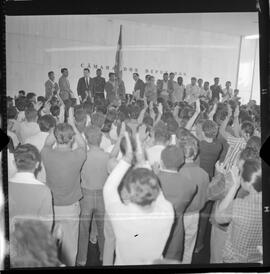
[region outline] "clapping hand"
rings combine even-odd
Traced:
[[[217,172],[222,173],[220,174],[225,174],[226,172],[225,168],[223,163],[221,163],[218,161],[217,163],[216,161],[215,167]]]

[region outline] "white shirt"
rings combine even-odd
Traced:
[[[167,82],[163,81],[163,85],[162,89],[167,91],[168,89],[168,80]]]
[[[32,136],[33,136],[40,132],[40,130],[39,125],[35,122],[25,122],[27,121],[20,123],[19,130],[19,139],[22,144],[25,144],[25,140]]]
[[[110,139],[108,139],[103,133],[100,145],[100,148],[104,150],[105,152],[112,144]]]
[[[188,84],[186,87],[186,96],[185,101],[186,101],[190,104],[191,104],[197,100],[197,99],[200,95],[200,91],[198,86],[196,85],[192,86],[194,85]]]
[[[47,132],[41,132],[41,131],[35,135],[32,136],[27,139],[26,139],[25,143],[28,143],[34,145],[41,153],[42,147],[43,149],[47,136],[48,138],[49,133]],[[42,162],[41,164],[41,169],[37,176],[37,179],[44,183],[46,182],[46,175],[45,168]]]
[[[148,156],[148,160],[151,166],[155,164],[156,163],[160,164],[161,157],[161,153],[165,147],[164,145],[155,145],[151,147],[146,150],[147,156]]]
[[[165,199],[163,193],[161,192],[155,201],[150,205],[149,209],[146,209],[133,203],[125,204],[121,202],[118,192],[118,187],[122,179],[130,167],[130,165],[121,159],[120,161],[108,178],[103,189],[105,209],[111,221],[116,240],[116,256],[115,265],[137,265],[152,264],[154,260],[162,258],[162,254],[171,230],[174,219],[174,212],[173,207],[170,202]]]

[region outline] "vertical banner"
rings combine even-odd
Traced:
[[[119,79],[122,79],[121,75],[122,73],[122,62],[123,58],[122,47],[122,25],[120,25],[120,30],[119,37],[118,41],[116,54],[115,61],[115,66],[114,70],[116,75],[116,86],[117,96],[118,98],[119,86]]]

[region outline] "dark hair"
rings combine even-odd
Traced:
[[[116,74],[112,72],[109,73],[109,78],[114,75]]]
[[[133,203],[143,207],[152,204],[157,198],[160,192],[160,183],[158,178],[153,171],[145,168],[137,168],[135,169],[130,169],[124,177],[121,183],[120,189],[125,188],[129,194],[129,200]]]
[[[167,129],[170,134],[176,134],[177,131],[179,126],[177,122],[174,118],[170,118],[172,119],[168,119],[166,125],[167,125]]]
[[[48,77],[49,76],[54,73],[53,71],[49,71],[48,73]]]
[[[102,128],[103,125],[105,121],[105,115],[103,113],[97,112],[93,114],[91,118],[91,124],[100,128]]]
[[[87,101],[83,103],[83,108],[89,116],[90,115],[91,115],[93,110],[93,106],[91,102]]]
[[[27,99],[30,101],[36,96],[36,94],[32,92],[28,92],[30,93],[27,93],[26,98]]]
[[[259,151],[257,151],[253,148],[251,147],[247,147],[241,151],[239,158],[239,160],[244,160],[245,162],[245,160],[258,158],[258,160],[260,156],[259,155]]]
[[[248,147],[250,147],[254,149],[259,153],[260,152],[261,144],[261,138],[257,136],[252,136],[248,141],[246,145],[246,149]]]
[[[181,148],[174,145],[170,145],[168,146],[162,150],[161,155],[161,159],[165,167],[165,168],[169,169],[178,170],[180,167],[184,162],[184,154],[182,149]]]
[[[154,123],[154,122],[153,118],[149,115],[145,115],[143,119],[143,123],[147,126],[148,126],[152,127]]]
[[[55,117],[59,116],[60,112],[60,107],[57,105],[53,105],[55,106],[51,106],[50,109],[51,114]]]
[[[43,102],[41,103],[45,104],[46,100],[44,96],[38,96],[37,99],[38,102]]]
[[[138,119],[140,113],[140,109],[139,106],[135,105],[130,105],[128,108],[130,118],[133,119]]]
[[[169,141],[170,135],[168,131],[165,123],[161,121],[160,121],[155,125],[154,130],[154,137],[155,141],[158,141],[164,143],[168,141]]]
[[[252,182],[252,184],[254,188],[257,192],[261,192],[262,191],[262,187],[261,168],[261,164],[260,160],[254,159],[249,159],[245,161],[242,168],[242,173],[241,175],[244,182]],[[255,174],[255,178],[254,176]]]
[[[191,80],[197,80],[197,78],[196,77],[192,77]]]
[[[34,121],[38,116],[38,112],[34,109],[30,109],[28,107],[25,111],[25,117],[28,122]]]
[[[40,162],[41,161],[41,157],[39,152],[37,148],[34,146],[30,144],[26,144],[22,145],[18,145],[14,152],[14,156],[17,169],[23,171],[29,171],[35,169],[36,164]]]
[[[16,107],[12,106],[8,108],[7,109],[7,119],[16,119],[18,114]]]
[[[11,263],[11,267],[15,268],[34,267],[57,267],[61,266],[61,262],[58,258],[58,249],[56,241],[52,235],[50,231],[43,221],[35,219],[16,218],[14,221],[14,229],[11,233],[10,241]]]
[[[133,73],[133,75],[137,75],[135,76],[139,77],[139,74],[137,73]]]
[[[56,125],[54,129],[54,133],[56,140],[58,144],[68,144],[72,139],[75,134],[75,133],[71,125],[67,123],[60,123]]]
[[[192,160],[196,159],[196,158],[198,154],[198,142],[195,138],[191,136],[186,136],[188,137],[183,140],[181,140],[179,144],[182,149],[183,149],[185,158],[192,159]]]
[[[90,72],[89,68],[84,68],[84,71],[86,71]]]
[[[171,72],[170,71],[170,75],[175,75],[175,73]]]
[[[215,77],[214,80],[219,80],[219,77]]]
[[[252,123],[248,121],[244,121],[241,126],[241,128],[244,132],[249,138],[254,134],[254,129],[255,131],[254,127],[253,123]]]
[[[23,95],[24,97],[26,93],[24,90],[19,90],[19,92],[18,93]]]
[[[62,74],[63,72],[69,70],[66,68],[62,68],[61,71]]]
[[[112,122],[107,119],[106,119],[101,130],[102,132],[106,133],[110,132],[112,126]]]
[[[56,123],[56,122],[53,116],[49,114],[45,114],[47,115],[44,115],[40,117],[39,118],[37,122],[38,122],[40,130],[43,132],[49,132],[50,129],[55,127]]]
[[[206,120],[202,125],[202,130],[204,133],[204,134],[207,138],[211,138],[212,139],[216,137],[218,132],[218,126],[215,122],[210,120]]]
[[[15,104],[16,108],[20,111],[24,111],[26,107],[27,103],[27,99],[24,97],[19,97],[19,98],[15,100]]]
[[[101,142],[102,136],[102,132],[101,134],[100,128],[97,127],[92,125],[90,125],[86,127],[84,132],[85,134],[85,136],[89,145],[99,146]]]

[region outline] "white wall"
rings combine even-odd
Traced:
[[[7,88],[7,93],[14,96],[20,89],[35,92],[39,95],[44,95],[44,83],[47,78],[48,71],[54,70],[57,80],[60,76],[60,68],[65,67],[69,68],[71,87],[75,92],[78,79],[82,74],[81,63],[97,64],[105,66],[109,64],[110,70],[103,69],[103,73],[106,78],[114,63],[120,24],[123,24],[123,30],[124,66],[137,68],[143,80],[146,73],[144,69],[155,70],[151,73],[157,78],[162,78],[160,71],[187,73],[183,81],[188,84],[191,76],[200,77],[212,83],[214,77],[219,76],[224,87],[226,80],[230,80],[235,87],[239,41],[239,37],[215,33],[188,30],[175,28],[147,25],[125,21],[104,19],[100,16],[73,16],[38,16],[6,17]],[[134,83],[132,77],[132,72],[128,71],[123,73],[123,77],[128,93],[133,90]],[[95,76],[95,70],[91,69],[91,76]]]

